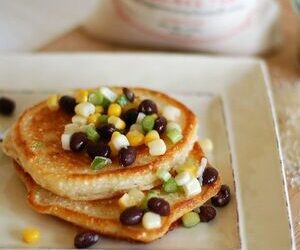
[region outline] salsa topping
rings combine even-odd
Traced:
[[[148,99],[140,100],[130,88],[124,88],[121,90],[115,91],[107,87],[100,87],[102,88],[89,90],[81,89],[75,92],[73,96],[69,95],[64,95],[60,97],[57,95],[48,96],[47,105],[51,111],[55,111],[59,109],[68,114],[72,114],[71,123],[65,125],[65,129],[61,137],[62,148],[65,150],[70,150],[77,153],[82,152],[87,152],[92,161],[97,157],[103,157],[111,160],[116,156],[121,166],[127,167],[133,164],[137,157],[137,147],[144,145],[148,146],[149,154],[153,156],[159,156],[165,154],[167,148],[165,139],[174,144],[182,140],[182,129],[178,122],[181,114],[179,109],[173,106],[167,105],[162,110],[158,110],[157,104],[152,100]],[[91,168],[97,170],[98,167],[94,168],[91,163]],[[110,164],[106,162],[105,166]]]

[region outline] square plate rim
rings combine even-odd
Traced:
[[[24,53],[9,53],[0,55],[0,61],[4,59],[17,60],[20,58],[43,58],[52,57],[50,58],[59,57],[81,57],[85,58],[90,57],[96,58],[94,57],[131,57],[135,56],[142,57],[151,57],[156,56],[161,57],[196,58],[203,61],[207,60],[218,61],[219,63],[223,61],[228,61],[232,63],[237,63],[239,62],[252,64],[254,66],[259,67],[263,76],[263,81],[265,88],[267,92],[268,104],[272,119],[274,133],[276,138],[277,147],[277,151],[279,156],[281,169],[281,175],[284,188],[284,196],[286,203],[290,227],[291,235],[292,247],[294,248],[295,240],[294,236],[293,227],[291,226],[292,220],[290,207],[290,203],[288,197],[288,192],[286,182],[286,177],[285,173],[281,146],[279,136],[280,135],[277,121],[273,95],[268,71],[266,63],[261,59],[257,58],[243,57],[239,57],[208,55],[200,55],[191,54],[187,55],[182,53],[165,53],[157,52],[159,53],[147,52],[115,52],[86,52],[81,52],[69,54],[65,53],[42,53],[34,54],[26,52]],[[9,90],[12,88],[4,88],[0,87],[0,90]],[[49,89],[50,92],[53,89]]]

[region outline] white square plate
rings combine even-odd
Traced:
[[[209,224],[201,223],[192,229],[178,228],[160,239],[150,244],[135,244],[103,238],[96,247],[106,249],[236,249],[290,249],[294,247],[294,239],[290,221],[290,211],[286,194],[286,189],[276,123],[274,121],[274,112],[269,83],[264,63],[253,59],[238,59],[205,57],[170,54],[78,54],[68,55],[58,54],[20,55],[0,56],[0,95],[8,95],[17,101],[17,113],[11,118],[0,117],[0,131],[8,127],[22,110],[53,92],[76,87],[89,87],[104,84],[143,86],[163,91],[183,101],[198,115],[200,121],[199,138],[210,137],[214,143],[214,151],[209,160],[219,169],[223,182],[230,186],[232,193],[232,201],[227,207],[217,210],[217,218]],[[0,248],[20,248],[29,247],[20,241],[20,232],[23,227],[34,226],[42,230],[42,238],[38,245],[30,247],[51,248],[72,248],[76,229],[67,223],[49,216],[36,214],[26,204],[26,192],[22,184],[14,173],[10,160],[0,152]]]

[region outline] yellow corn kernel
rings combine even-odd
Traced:
[[[88,88],[87,90],[89,94],[90,94],[96,91],[95,90],[94,88]]]
[[[52,95],[48,97],[47,101],[47,105],[50,110],[54,111],[59,109],[59,100],[58,95]]]
[[[176,167],[176,171],[177,173],[181,173],[185,171],[190,173],[192,177],[193,176],[195,177],[197,173],[197,165],[186,163],[182,165],[178,165],[180,166]]]
[[[160,139],[160,137],[157,131],[156,130],[153,130],[149,131],[146,135],[144,139],[144,142],[146,145],[150,142],[154,140]]]
[[[125,193],[118,201],[118,203],[121,209],[123,209],[137,205],[136,200],[127,193]]]
[[[113,103],[109,105],[108,112],[108,116],[114,116],[119,117],[121,115],[122,109],[120,105],[116,103]]]
[[[159,118],[158,117],[158,115],[154,113],[155,114],[150,115],[155,119]]]
[[[85,90],[81,89],[77,91],[75,97],[77,103],[86,102],[88,101],[88,94],[89,94],[88,90]]]
[[[111,139],[113,139],[118,136],[122,134],[121,133],[117,131],[113,132],[113,133],[111,137]]]
[[[98,119],[100,117],[100,113],[96,113],[94,114],[93,114],[89,116],[87,122],[88,120],[88,124],[95,124],[97,127],[98,123],[97,125]]]
[[[129,194],[130,198],[135,200],[136,205],[140,206],[139,205],[141,204],[145,197],[145,194],[143,192],[136,188],[132,188],[134,189],[130,189],[128,192],[128,196]]]
[[[103,114],[102,113],[104,112],[104,108],[101,106],[96,106],[95,113]]]
[[[117,156],[118,155],[118,151],[114,146],[111,140],[108,144],[111,150],[111,155],[113,156]],[[114,133],[116,133],[115,131]],[[118,131],[117,133],[119,133]]]
[[[32,228],[25,228],[22,232],[22,237],[23,241],[27,243],[32,244],[37,243],[35,242],[39,241],[40,237],[40,231],[38,229]]]
[[[175,169],[177,173],[180,173],[186,170],[184,169],[191,164],[184,163],[184,164],[176,166]]]
[[[206,155],[212,152],[214,147],[213,144],[213,142],[208,138],[205,139],[201,141],[200,140],[200,144],[203,150]]]
[[[140,132],[136,130],[135,130],[128,132],[126,135],[127,138],[131,146],[139,146],[143,144],[144,144],[144,135]]]
[[[194,165],[185,165],[184,169],[182,170],[184,171],[189,172],[192,177],[196,177],[197,173],[197,167]]]
[[[108,119],[108,123],[110,123],[114,125],[116,129],[122,130],[125,129],[126,125],[126,123],[120,118],[116,116],[110,116]]]

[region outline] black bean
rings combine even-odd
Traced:
[[[97,156],[101,156],[103,157],[110,158],[111,154],[111,150],[109,146],[104,142],[101,142],[103,141],[97,143],[93,142],[90,141],[87,146],[87,152],[89,156],[92,160]]]
[[[15,108],[15,102],[12,100],[6,97],[1,97],[0,100],[0,113],[7,116],[12,114],[14,112]]]
[[[152,100],[146,99],[144,100],[140,103],[138,108],[139,112],[142,112],[146,114],[147,115],[154,114],[152,113],[157,113],[157,106]]]
[[[100,238],[98,234],[94,232],[88,231],[84,232],[82,232],[77,234],[74,239],[74,244],[75,248],[80,249],[87,248],[95,244],[99,241]]]
[[[127,127],[129,127],[136,122],[137,117],[139,112],[138,111],[138,110],[134,108],[130,108],[132,109],[127,110],[123,116],[123,118],[125,122]]]
[[[222,207],[227,205],[229,202],[231,198],[230,189],[227,185],[222,185],[220,190],[217,194],[217,195],[211,198],[211,202],[214,206],[218,207]]]
[[[218,172],[215,168],[211,167],[206,167],[203,173],[202,181],[203,179],[202,184],[204,185],[208,184],[209,185],[213,184],[217,179],[218,177]]]
[[[84,150],[87,145],[88,141],[86,134],[82,132],[76,132],[71,136],[70,145],[71,150],[75,152],[80,152]]]
[[[125,167],[130,165],[135,161],[137,153],[135,148],[131,146],[126,147],[128,148],[122,148],[119,152],[118,156],[119,162],[120,165]]]
[[[154,129],[155,130],[160,134],[164,133],[166,129],[167,123],[167,121],[165,117],[161,116],[160,116],[155,120]]]
[[[97,129],[97,130],[101,137],[107,140],[110,140],[113,133],[116,130],[114,125],[112,124],[103,124],[98,128]]]
[[[152,197],[148,202],[148,206],[149,210],[158,214],[162,216],[166,216],[170,214],[170,207],[169,203],[165,200],[161,198],[156,197]]]
[[[64,95],[66,96],[62,96],[59,101],[59,105],[61,109],[65,112],[70,114],[74,113],[74,109],[76,105],[76,99],[71,96]]]
[[[127,88],[124,88],[122,89],[124,94],[129,101],[132,102],[134,101],[135,95],[131,90]]]
[[[144,213],[142,209],[136,206],[134,206],[126,209],[121,213],[120,218],[120,222],[124,225],[134,225],[139,224],[142,220],[143,215]]]
[[[201,206],[200,209],[200,214],[199,212],[201,222],[208,222],[214,219],[216,215],[216,211],[214,207],[210,206]]]

